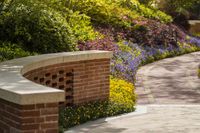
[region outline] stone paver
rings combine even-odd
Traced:
[[[200,80],[197,76],[198,65],[200,64],[200,51],[195,53],[189,54],[173,58],[165,59],[145,66],[140,69],[137,74],[136,91],[138,95],[138,103],[144,107],[146,107],[147,113],[143,114],[124,117],[119,117],[115,119],[107,120],[103,119],[91,122],[78,126],[67,131],[64,133],[200,133]]]
[[[64,133],[199,133],[200,131],[200,105],[190,106],[191,105],[183,106],[158,106],[148,105],[147,107],[148,113],[141,115],[133,116],[129,116],[124,118],[120,118],[108,121],[102,120],[87,123],[77,127],[73,128],[66,132]]]
[[[170,58],[159,61],[142,67],[137,73],[136,92],[138,95],[138,103],[141,104],[200,104],[200,80],[198,77],[198,72],[197,74],[198,67],[200,64],[200,52],[196,52],[196,53],[189,54],[173,58]]]

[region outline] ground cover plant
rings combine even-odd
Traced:
[[[136,101],[136,96],[133,92],[134,90],[134,86],[133,84],[123,80],[111,77],[110,82],[110,97],[109,101],[100,101],[89,103],[87,103],[81,106],[68,107],[68,108],[61,109],[60,114],[60,121],[61,131],[73,126],[86,122],[90,120],[95,120],[99,118],[105,117],[112,116],[123,113],[131,112],[135,110],[134,106]]]
[[[89,103],[76,107],[68,107],[60,111],[60,124],[61,130],[83,123],[87,121],[133,111],[136,101],[136,96],[134,92],[135,75],[139,67],[145,64],[161,59],[200,50],[200,37],[187,35],[187,33],[172,23],[172,17],[157,9],[149,5],[149,2],[134,0],[67,0],[63,1],[55,0],[28,0],[2,0],[0,4],[0,61],[31,55],[49,53],[83,50],[106,50],[113,51],[114,55],[111,62],[111,89],[109,101],[97,101],[93,103]]]

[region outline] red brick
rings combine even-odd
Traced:
[[[47,103],[46,106],[46,108],[57,107],[58,107],[58,103]]]
[[[1,118],[0,123],[0,129],[4,130],[8,130],[9,129],[9,125],[5,124],[2,120]]]
[[[54,115],[52,116],[47,116],[45,117],[45,121],[50,121],[48,122],[54,121],[58,121],[58,115]]]
[[[58,129],[50,129],[46,130],[46,132],[44,133],[58,133]]]
[[[6,106],[6,112],[10,112],[8,113],[19,115],[20,113],[21,112],[17,109],[10,106]]]
[[[35,130],[31,130],[33,131],[23,131],[23,133],[35,133]]]
[[[30,124],[31,123],[35,123],[35,118],[22,118],[21,121],[21,123]]]
[[[4,118],[4,120],[5,124],[6,124],[12,127],[17,128],[19,125],[19,123],[15,122],[15,121],[8,118]]]
[[[24,110],[34,110],[35,109],[35,105],[24,105],[24,107],[23,105],[21,109]]]
[[[58,123],[56,122],[52,122],[54,123],[44,123],[40,124],[41,129],[54,129],[58,128]]]
[[[35,123],[37,124],[31,124],[23,125],[21,126],[21,130],[39,130],[39,123]]]
[[[45,104],[36,104],[36,109],[38,109],[45,108]]]
[[[24,117],[33,117],[40,116],[40,111],[39,110],[35,111],[36,110],[32,110],[30,111],[25,111],[21,112],[21,116]]]
[[[21,120],[17,115],[13,114],[10,113],[4,110],[4,111],[1,112],[2,117],[7,118],[13,121],[20,121]]]
[[[58,108],[44,108],[46,109],[41,109],[41,115],[47,115],[58,114]]]
[[[45,120],[45,118],[41,116],[37,117],[39,118],[35,118],[35,122],[38,123],[43,123]]]
[[[8,102],[1,99],[0,100],[0,104],[1,102],[2,106],[6,106],[6,108],[1,108],[0,111],[0,133],[3,132],[10,133],[45,133],[46,129],[43,130],[45,131],[39,130],[40,126],[39,122],[40,123],[44,123],[46,119],[47,124],[49,121],[53,121],[54,122],[54,127],[53,125],[52,129],[58,129],[58,114],[55,114],[55,115],[51,117],[49,116],[45,117],[41,117],[39,113],[39,112],[34,109],[35,105],[29,105],[25,107]],[[21,113],[20,114],[22,115],[15,115],[16,110]],[[54,104],[50,103],[52,104],[48,104],[48,106],[54,106],[59,104]],[[37,107],[42,108],[44,107],[42,103],[39,107],[38,105]],[[53,109],[48,107],[44,109]],[[57,108],[58,111],[58,107],[54,107]],[[57,133],[57,130],[56,132],[53,133]],[[28,108],[29,106],[30,108],[30,109]],[[56,128],[55,125],[56,125],[57,125]],[[54,119],[56,119],[57,117],[57,120]],[[48,127],[47,129],[49,129]]]
[[[39,130],[34,133],[45,133],[45,131],[43,130]],[[56,131],[55,133],[57,133]]]

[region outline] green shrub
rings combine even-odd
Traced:
[[[67,107],[63,109],[61,109],[59,122],[61,127],[61,129],[66,129],[73,126],[92,120],[95,120],[99,118],[105,117],[112,116],[123,113],[131,112],[135,110],[134,106],[136,101],[136,97],[134,93],[134,87],[132,84],[120,79],[111,78],[110,87],[110,100],[108,101],[98,101],[90,103],[87,103],[83,105],[74,107]]]
[[[159,10],[154,8],[150,8],[144,5],[139,3],[138,1],[134,0],[117,0],[115,1],[120,1],[120,3],[122,6],[123,7],[128,8],[130,10],[135,11],[140,15],[146,18],[158,20],[162,22],[169,23],[167,22],[172,22],[172,17]]]
[[[152,6],[151,5],[156,3],[158,1],[156,0],[138,0],[140,3],[148,6]]]
[[[31,55],[35,55],[37,53],[32,53],[25,51],[19,47],[17,46],[19,45],[8,43],[10,42],[3,42],[5,43],[0,43],[0,62],[3,61],[12,59],[17,58],[23,57]]]
[[[154,20],[159,20],[159,21],[167,23],[172,22],[172,17],[159,10],[155,9],[151,9],[146,7],[147,6],[141,5],[137,10],[141,15],[147,18],[156,19]]]
[[[130,27],[133,19],[137,19],[141,16],[143,16],[147,18],[155,19],[164,22],[171,22],[172,18],[164,13],[156,9],[149,8],[141,4],[136,0],[128,0],[130,1],[124,0],[86,0],[68,0],[63,3],[63,5],[64,5],[68,8],[74,11],[79,11],[84,14],[91,17],[92,22],[98,25],[101,24],[106,25],[110,25],[118,27]]]
[[[96,34],[93,30],[90,24],[90,19],[84,15],[80,15],[79,13],[75,13],[65,8],[61,8],[62,11],[56,9],[41,2],[37,0],[23,1],[25,0],[19,0],[16,2],[11,4],[9,8],[4,12],[0,16],[0,37],[2,41],[9,41],[13,43],[19,44],[28,51],[32,51],[40,53],[47,53],[65,51],[71,51],[76,50],[76,45],[79,40],[83,41],[86,40],[95,38]]]
[[[66,7],[74,11],[79,11],[84,14],[91,17],[92,22],[97,25],[101,24],[102,25],[110,25],[118,27],[130,27],[131,25],[131,19],[139,17],[137,13],[128,9],[123,8],[118,5],[114,0],[106,1],[108,0],[66,0],[68,1],[64,3]]]

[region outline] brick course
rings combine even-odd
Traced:
[[[2,99],[0,99],[0,133],[51,133],[49,132],[57,133],[58,131],[58,103],[54,103],[30,105],[20,105],[9,102]]]
[[[62,89],[60,90],[65,90],[66,96],[66,100],[64,104],[66,106],[72,105],[76,105],[85,104],[83,103],[99,100],[107,100],[109,96],[109,81],[110,63],[110,59],[99,59],[95,60],[91,60],[75,62],[58,64],[53,65],[40,68],[31,71],[23,75],[30,80],[40,84],[55,88]]]

